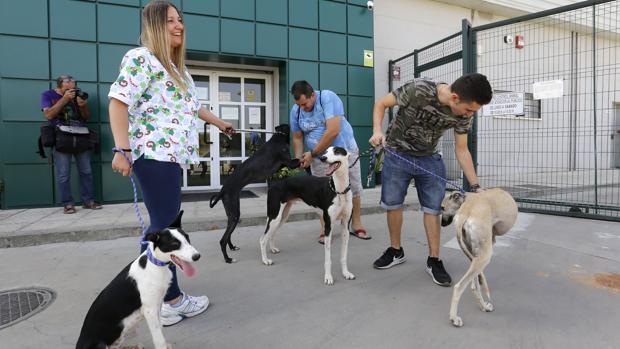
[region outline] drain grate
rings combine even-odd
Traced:
[[[48,307],[56,299],[56,293],[50,289],[38,287],[26,288],[0,291],[0,330],[6,327],[13,325],[30,317],[38,313]]]

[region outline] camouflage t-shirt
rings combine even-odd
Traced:
[[[438,141],[446,130],[453,128],[458,134],[466,134],[471,126],[473,118],[454,115],[449,106],[442,105],[438,99],[437,86],[442,83],[424,79],[415,79],[392,92],[397,99],[398,111],[389,126],[387,131],[386,142],[387,146],[400,152],[416,156],[428,156],[437,152]]]

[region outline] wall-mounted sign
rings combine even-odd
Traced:
[[[520,92],[505,92],[503,93],[494,93],[491,102],[488,104],[483,106],[482,111],[482,116],[507,116],[524,115],[524,93]]]
[[[374,51],[370,50],[364,50],[364,55],[363,60],[365,68],[366,67],[373,67],[374,65]]]
[[[558,98],[563,96],[563,80],[552,80],[550,81],[546,81],[536,82],[532,84],[533,99],[539,99]]]

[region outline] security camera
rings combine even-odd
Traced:
[[[370,1],[367,1],[367,9],[369,10],[373,10],[374,6],[374,2],[372,0],[368,0]]]

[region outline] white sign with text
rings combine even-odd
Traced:
[[[494,93],[491,102],[488,104],[483,106],[482,111],[482,116],[507,116],[524,115],[524,92],[500,92],[498,93]]]

